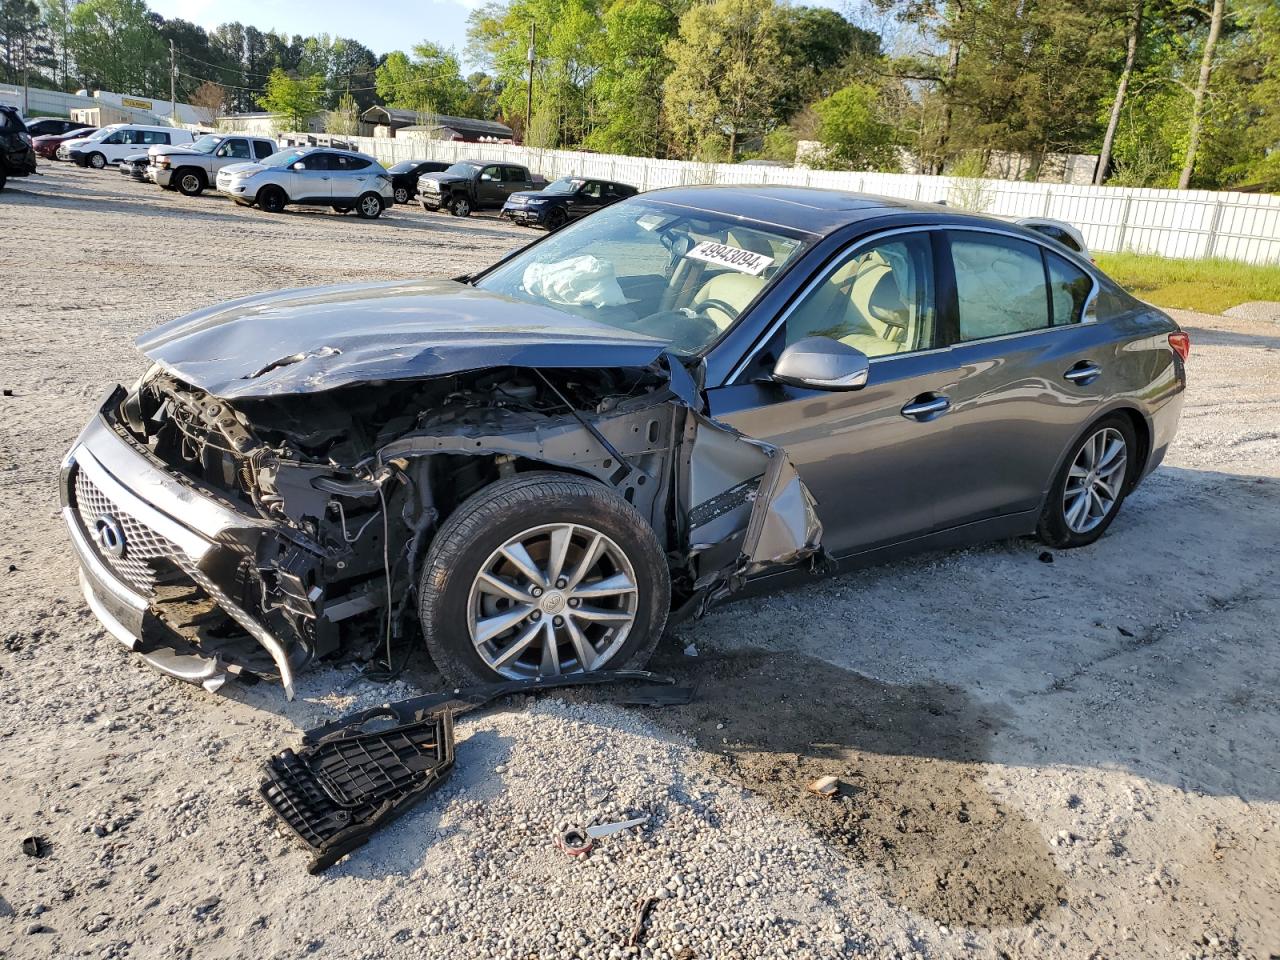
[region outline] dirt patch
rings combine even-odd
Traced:
[[[829,843],[861,864],[876,867],[886,894],[902,905],[948,925],[986,928],[1025,924],[1044,917],[1059,905],[1063,886],[1039,827],[987,790],[983,767],[1003,724],[999,712],[972,699],[960,689],[932,683],[895,687],[805,656],[750,653],[658,665],[699,686],[695,703],[654,713],[657,723],[695,738],[710,770],[765,798],[777,810],[805,822]],[[834,776],[843,783],[837,797],[814,797],[805,786],[823,776]]]

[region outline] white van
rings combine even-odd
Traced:
[[[114,124],[100,129],[87,139],[69,142],[67,153],[69,159],[78,165],[102,169],[109,164],[114,164],[133,154],[146,152],[150,146],[189,144],[193,139],[191,132],[180,128],[134,124]]]

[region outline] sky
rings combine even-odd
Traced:
[[[238,21],[262,30],[305,35],[324,33],[358,40],[377,54],[409,48],[415,43],[427,40],[455,49],[466,68],[474,67],[465,58],[467,16],[484,0],[369,0],[363,3],[346,0],[148,0],[149,8],[167,18],[181,18],[210,29],[222,23]],[[809,4],[841,9],[849,5],[847,0],[804,0]]]

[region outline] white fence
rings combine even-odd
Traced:
[[[694,184],[746,184],[826,187],[963,206],[1002,217],[1044,216],[1068,221],[1080,229],[1094,252],[1128,251],[1174,258],[1221,258],[1251,263],[1280,263],[1280,196],[1223,192],[1087,186],[992,180],[977,181],[935,176],[827,171],[742,164],[711,164],[529,148],[511,145],[465,143],[404,137],[398,138],[349,138],[358,150],[374,155],[385,164],[415,158],[451,161],[470,158],[517,162],[551,179],[569,175],[591,176],[633,184],[643,190]]]

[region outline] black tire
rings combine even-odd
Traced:
[[[380,195],[371,191],[359,196],[355,208],[357,215],[363,219],[376,219],[380,217],[383,211],[383,201]]]
[[[568,222],[568,214],[562,209],[557,208],[549,212],[547,216],[546,224],[548,231],[554,232],[565,226]]]
[[[332,205],[332,209],[336,212],[340,214],[346,214],[352,211],[352,207],[343,205]]]
[[[106,167],[106,158],[102,153],[94,151],[86,159],[86,165],[100,171]]]
[[[0,191],[3,191],[6,185],[7,181],[7,177],[4,173],[0,173]]]
[[[638,590],[636,614],[623,645],[606,661],[593,664],[592,669],[638,668],[648,661],[664,629],[670,606],[670,579],[664,554],[652,529],[634,507],[598,482],[567,474],[536,472],[501,480],[476,493],[458,507],[441,528],[428,550],[419,582],[419,615],[426,645],[438,669],[454,683],[483,683],[507,679],[485,663],[471,640],[468,607],[473,583],[489,556],[506,541],[540,524],[570,522],[584,525],[605,534],[624,552],[634,571]]]
[[[260,209],[272,213],[278,213],[283,211],[287,202],[287,196],[281,188],[273,185],[263,187],[257,194],[256,201]]]
[[[1091,424],[1073,443],[1051,487],[1036,530],[1036,536],[1045,545],[1065,549],[1080,547],[1093,543],[1103,535],[1117,516],[1132,485],[1139,458],[1134,428],[1127,416],[1117,414],[1107,416]],[[1087,444],[1102,431],[1113,430],[1123,438],[1125,464],[1113,504],[1097,525],[1083,532],[1072,529],[1068,522],[1066,506],[1064,502],[1068,480],[1073,466]]]
[[[470,217],[472,210],[472,204],[468,197],[459,197],[452,200],[448,205],[449,212],[452,216],[461,217]]]
[[[402,186],[394,187],[394,202],[398,204],[407,204],[411,199],[408,188]]]
[[[207,186],[205,175],[203,171],[197,168],[180,168],[174,175],[173,182],[182,194],[188,196],[199,196]]]

